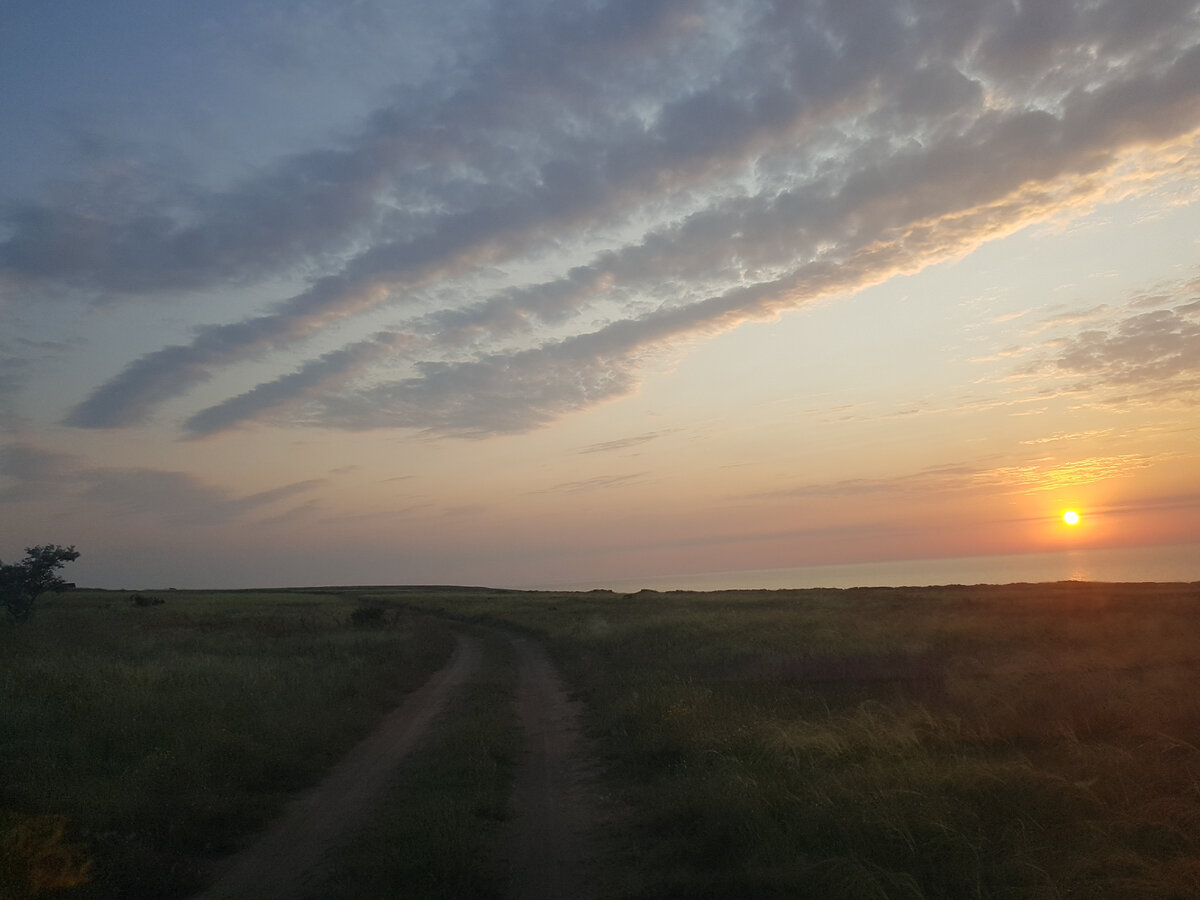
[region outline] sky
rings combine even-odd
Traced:
[[[1200,520],[1200,3],[1177,0],[413,0],[0,1],[0,557],[11,562],[33,543],[74,544],[83,554],[67,576],[92,586],[230,587],[443,582],[528,587],[692,573],[1196,542]]]

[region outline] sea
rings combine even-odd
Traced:
[[[1060,551],[1024,554],[873,562],[783,568],[649,576],[539,586],[544,589],[571,590],[607,589],[633,593],[641,589],[710,591],[719,590],[830,588],[889,586],[923,586],[957,584],[1000,584],[1069,581],[1116,582],[1200,582],[1200,543],[1191,544],[1117,548],[1075,548]]]

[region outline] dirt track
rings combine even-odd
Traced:
[[[480,647],[475,640],[460,633],[451,660],[382,721],[377,730],[352,749],[322,782],[293,801],[282,816],[251,846],[227,861],[215,883],[198,897],[208,900],[243,898],[261,900],[302,897],[318,873],[320,860],[325,851],[339,843],[379,799],[393,771],[418,742],[456,688],[469,679],[480,661]]]
[[[511,637],[520,673],[515,707],[526,737],[526,749],[514,782],[513,803],[516,813],[508,829],[502,850],[510,878],[510,894],[519,900],[542,900],[546,898],[595,898],[601,891],[595,877],[597,809],[579,726],[579,704],[570,700],[562,680],[542,648],[530,638]],[[320,784],[299,796],[256,842],[224,863],[213,885],[195,900],[299,898],[319,889],[323,854],[350,836],[383,792],[394,770],[417,744],[456,689],[471,678],[481,659],[478,641],[459,633],[452,660],[383,720],[377,730],[349,752]]]

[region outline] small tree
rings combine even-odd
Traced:
[[[57,570],[80,556],[73,546],[42,545],[26,548],[26,557],[20,563],[4,565],[0,562],[0,601],[15,622],[24,622],[31,616],[35,602],[39,596],[49,590],[61,589],[66,582],[56,574]]]

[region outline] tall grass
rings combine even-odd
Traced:
[[[88,883],[69,892],[72,897],[182,896],[201,885],[209,861],[229,852],[279,810],[288,793],[314,781],[406,691],[421,683],[448,655],[453,642],[447,628],[420,618],[394,616],[378,628],[353,627],[349,614],[360,606],[352,596],[311,593],[165,593],[163,605],[136,606],[125,593],[75,592],[53,599],[24,627],[0,627],[0,809],[21,817],[51,816],[66,822],[70,838],[92,862]]]
[[[455,614],[511,622],[544,636],[592,709],[591,726],[608,759],[610,776],[634,813],[649,896],[710,897],[1149,898],[1200,897],[1200,585],[1061,585],[691,594],[469,594],[408,600]]]

